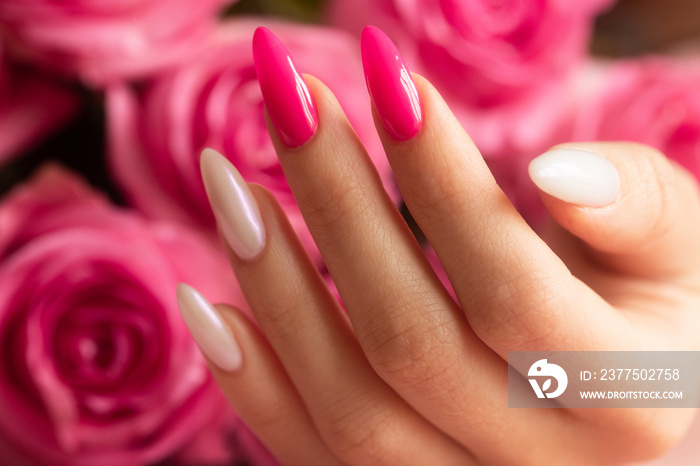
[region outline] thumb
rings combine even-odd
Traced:
[[[626,142],[573,143],[557,146],[530,162],[529,175],[539,189],[545,206],[560,225],[588,245],[595,260],[618,271],[641,276],[672,278],[696,269],[700,259],[700,192],[695,178],[683,168],[648,146]]]

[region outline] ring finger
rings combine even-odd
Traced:
[[[201,157],[202,176],[217,217],[219,228],[230,247],[229,256],[242,289],[255,316],[307,409],[317,429],[330,449],[343,461],[353,464],[428,464],[436,451],[442,452],[451,464],[463,464],[470,459],[466,451],[423,419],[389,388],[373,371],[362,354],[347,320],[298,240],[279,205],[267,191],[257,186],[250,190],[233,166],[220,154],[207,149]]]

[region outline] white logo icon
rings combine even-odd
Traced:
[[[558,365],[547,362],[547,359],[542,359],[535,362],[530,368],[528,373],[528,377],[549,377],[544,382],[541,389],[537,379],[531,378],[528,379],[538,398],[555,398],[564,393],[568,383],[568,378],[566,372]],[[551,392],[546,392],[551,386],[552,378],[556,379],[557,383],[556,391]]]

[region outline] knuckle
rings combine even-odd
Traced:
[[[490,280],[486,276],[476,284],[480,292],[471,294],[474,298],[468,312],[470,323],[479,337],[492,348],[500,350],[521,351],[526,350],[533,351],[551,349],[554,336],[562,322],[567,299],[562,299],[562,290],[571,289],[561,283],[562,277],[557,276],[544,278],[541,274],[523,272],[510,277],[506,280]]]
[[[420,209],[420,214],[429,218],[440,218],[444,220],[445,215],[452,217],[458,212],[465,209],[467,202],[470,211],[488,208],[502,193],[497,187],[491,173],[475,147],[454,149],[454,141],[448,141],[444,147],[436,146],[423,157],[429,164],[420,164],[410,176],[410,181],[402,186],[406,199],[410,201],[411,207]],[[444,153],[455,152],[457,149],[460,153],[445,159]]]
[[[337,187],[331,188],[327,187],[310,190],[300,198],[299,205],[307,215],[306,216],[309,227],[326,228],[334,226],[349,213],[352,204],[348,200],[354,193],[355,188],[350,187],[344,188]]]
[[[456,199],[463,198],[461,189],[455,186],[448,180],[438,182],[438,180],[429,179],[421,185],[421,190],[413,195],[413,204],[417,207],[428,212],[435,212],[435,215],[440,215],[440,211],[447,210],[446,204],[451,204]]]
[[[361,213],[369,209],[372,205],[372,197],[368,190],[363,188],[362,182],[356,174],[350,172],[350,167],[334,167],[327,169],[319,170],[316,179],[311,181],[312,184],[305,189],[295,192],[300,208],[304,214],[307,225],[312,230],[322,231],[330,229],[349,229],[358,223],[352,218],[355,213]]]
[[[445,217],[452,217],[463,210],[463,204],[468,201],[472,201],[472,206],[475,206],[474,196],[471,194],[476,187],[472,184],[468,189],[465,185],[464,181],[453,176],[431,177],[419,174],[420,178],[414,183],[409,183],[405,190],[405,197],[410,203],[410,207],[415,210],[417,215],[430,222],[444,222]],[[475,177],[473,183],[480,183],[479,178]]]
[[[314,302],[299,297],[296,299],[290,299],[278,306],[268,306],[264,309],[257,310],[256,317],[264,327],[266,332],[274,332],[276,337],[287,340],[293,340],[298,329],[305,325],[306,317],[309,313],[309,309],[316,305]],[[290,297],[295,295],[290,293],[283,295]]]
[[[348,410],[345,414],[328,419],[322,429],[324,439],[329,448],[342,460],[351,464],[392,464],[391,460],[395,455],[398,426],[391,415],[375,404],[372,409],[366,408]]]
[[[672,229],[673,223],[678,218],[677,211],[681,203],[677,202],[679,179],[679,172],[665,155],[653,148],[639,143],[624,143],[624,152],[618,155],[624,160],[621,166],[620,175],[622,187],[622,199],[624,204],[641,213],[634,218],[634,235],[625,235],[626,241],[618,246],[630,251],[647,248],[651,243],[665,235]],[[619,243],[619,239],[611,237],[610,241]]]
[[[640,194],[644,197],[641,201],[649,213],[649,229],[661,235],[670,228],[674,216],[669,214],[676,204],[675,199],[676,173],[672,166],[663,154],[653,150],[645,162],[643,157],[635,158],[639,175],[644,179],[649,179],[647,189],[640,190]],[[643,168],[638,166],[644,164]]]
[[[399,329],[394,328],[370,334],[365,339],[368,357],[375,370],[389,381],[391,385],[406,387],[414,391],[424,393],[429,396],[436,396],[438,391],[448,390],[450,385],[448,376],[454,367],[459,354],[459,350],[455,341],[454,321],[446,317],[448,314],[442,306],[436,306],[432,310],[424,308],[412,311],[415,315],[410,320],[418,323]],[[441,383],[435,383],[439,378]]]
[[[426,357],[433,345],[428,339],[416,339],[414,335],[417,332],[415,328],[405,329],[394,335],[385,339],[380,343],[367,351],[370,355],[372,364],[378,372],[386,376],[396,379],[397,377],[415,379],[416,377],[410,374],[416,372],[417,366],[426,366]]]
[[[271,432],[285,430],[293,426],[289,425],[298,422],[298,418],[283,397],[271,398],[264,403],[257,404],[253,407],[246,405],[243,409],[239,408],[239,411],[251,411],[247,416],[248,422],[260,432]]]

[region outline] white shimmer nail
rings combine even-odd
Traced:
[[[211,361],[224,371],[234,371],[241,366],[242,358],[241,351],[230,329],[213,306],[197,291],[192,287],[181,282],[177,287],[177,302],[184,321],[201,350]]]
[[[529,169],[529,175],[537,187],[544,192],[565,202],[588,207],[602,207],[613,203],[619,195],[620,189],[620,179],[617,171],[613,164],[604,157],[595,153],[572,149],[557,149],[542,154],[530,162]]]
[[[251,260],[258,256],[264,248],[266,239],[266,234],[259,208],[248,186],[236,168],[221,154],[212,149],[205,149],[201,154],[200,165],[203,182],[220,230],[227,243],[241,260]]]

